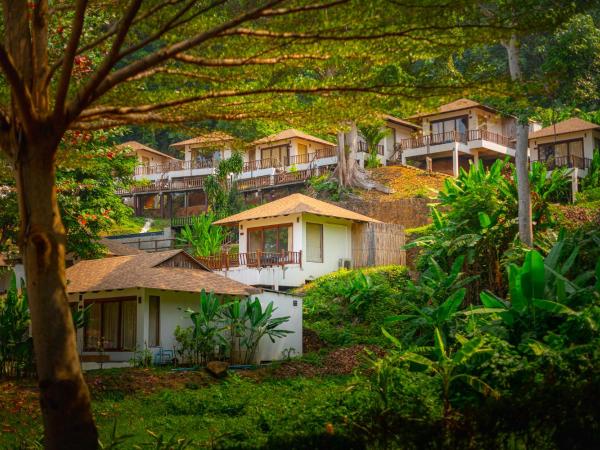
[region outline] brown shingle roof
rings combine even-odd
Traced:
[[[205,145],[211,145],[220,144],[228,142],[235,140],[234,137],[226,133],[217,131],[206,134],[198,136],[193,138],[175,143],[170,145],[170,147],[182,147],[186,145],[197,144],[200,146]]]
[[[288,129],[269,136],[264,137],[253,142],[252,144],[256,145],[279,141],[294,138],[298,138],[318,143],[329,146],[335,146],[335,144],[333,143],[308,134],[303,132],[296,129]]]
[[[306,196],[302,194],[296,193],[237,214],[225,218],[213,223],[223,225],[232,225],[243,220],[248,220],[280,216],[299,213],[307,213],[324,216],[346,219],[361,222],[380,222],[377,220],[354,212],[329,203]]]
[[[120,149],[128,147],[132,149],[135,153],[136,150],[144,150],[167,158],[174,159],[178,159],[169,155],[149,147],[136,141],[129,141],[116,146]]]
[[[530,134],[528,139],[533,139],[557,135],[576,132],[585,131],[596,129],[600,129],[600,125],[595,124],[578,118],[571,118],[539,130]]]
[[[155,267],[160,263],[181,252],[181,250],[170,251],[124,256],[118,256],[94,260],[84,260],[70,267],[66,271],[68,281],[67,292],[74,293],[133,288],[149,288],[175,291],[192,292],[211,291],[217,294],[237,296],[245,296],[261,292],[261,290],[208,271],[193,269]]]
[[[106,251],[107,256],[125,256],[134,255],[142,253],[146,253],[144,251],[139,249],[119,242],[111,239],[105,238],[101,238],[100,243],[106,248],[107,252]]]
[[[383,115],[384,120],[413,129],[414,130],[418,130],[422,128],[421,126],[415,124],[402,119],[397,118],[393,116],[386,114]]]
[[[477,107],[487,110],[491,112],[498,113],[495,109],[472,100],[466,98],[462,98],[440,106],[434,111],[429,113],[417,114],[410,117],[411,119],[428,117],[429,116],[451,112],[464,110],[467,109]]]

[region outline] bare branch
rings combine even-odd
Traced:
[[[54,113],[55,118],[64,112],[65,99],[67,95],[75,57],[83,29],[85,13],[87,6],[88,0],[77,0],[76,9],[74,16],[72,29],[68,44],[63,59],[61,77],[57,89]]]
[[[328,55],[289,54],[271,58],[257,58],[253,57],[243,58],[229,58],[215,59],[196,57],[188,55],[176,55],[173,59],[187,63],[207,67],[226,67],[250,65],[268,65],[277,64],[289,60],[325,60],[330,59]]]

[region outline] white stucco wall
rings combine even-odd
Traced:
[[[302,311],[302,298],[297,296],[280,292],[266,291],[256,296],[260,300],[263,310],[272,301],[276,310],[273,314],[274,318],[289,316],[289,321],[283,324],[280,328],[294,332],[280,339],[277,339],[274,343],[266,336],[261,339],[257,353],[256,362],[281,360],[285,357],[302,356],[302,326],[303,320]],[[285,356],[284,352],[290,354]]]
[[[160,339],[159,346],[166,350],[173,350],[178,346],[173,333],[177,326],[186,327],[192,326],[191,320],[185,310],[189,309],[198,310],[200,294],[196,293],[168,291],[153,289],[124,289],[122,290],[106,291],[82,294],[83,301],[121,297],[136,297],[137,303],[136,341],[139,350],[147,347],[149,336],[149,297],[153,295],[160,297]],[[255,295],[261,302],[264,309],[272,300],[277,310],[273,317],[290,316],[290,320],[282,328],[295,332],[273,343],[268,338],[260,342],[257,361],[269,361],[281,359],[285,349],[294,348],[296,356],[301,355],[302,349],[302,300],[298,297],[280,293],[269,292]],[[134,356],[133,352],[126,352],[108,351],[103,354],[109,356],[111,362],[127,362]],[[84,330],[80,329],[77,333],[77,344],[80,352],[83,347]],[[69,302],[78,302],[80,298],[79,294],[69,294]],[[158,347],[149,347],[153,353],[158,353]],[[98,352],[86,352],[82,355],[97,355]]]

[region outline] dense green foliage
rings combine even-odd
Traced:
[[[67,231],[67,251],[80,258],[87,259],[97,257],[103,254],[104,250],[99,241],[100,236],[106,233],[119,223],[129,221],[132,215],[131,209],[125,205],[120,197],[116,194],[116,190],[131,183],[136,159],[122,152],[116,151],[107,140],[119,134],[99,132],[89,133],[73,132],[62,144],[56,173],[57,195],[62,221]],[[0,200],[2,204],[0,211],[0,251],[5,251],[16,245],[19,229],[19,216],[14,176],[10,171],[4,171],[0,160],[0,186],[6,187],[6,193],[0,191]]]
[[[385,317],[396,312],[401,312],[404,308],[399,301],[399,297],[408,279],[408,271],[403,266],[384,266],[357,270],[341,270],[319,278],[301,289],[304,294],[304,326],[316,332],[327,345],[342,346],[356,344],[380,344],[386,340],[379,333]]]
[[[433,224],[429,234],[415,240],[409,247],[421,246],[423,250],[419,266],[420,271],[427,271],[432,257],[444,268],[449,268],[458,257],[464,256],[464,270],[467,274],[478,276],[468,294],[469,301],[476,299],[481,289],[489,289],[500,294],[506,289],[501,265],[508,259],[518,257],[519,247],[514,245],[517,234],[517,213],[518,195],[513,177],[514,165],[498,160],[487,170],[480,164],[471,166],[469,171],[461,170],[457,179],[448,178],[439,194],[439,205],[432,209]],[[550,211],[550,202],[564,193],[570,181],[565,170],[556,170],[547,178],[545,166],[533,162],[530,177],[532,193],[532,215],[535,226],[534,232],[538,235],[553,225],[554,219]]]
[[[5,296],[0,296],[0,376],[21,376],[31,374],[33,367],[33,343],[29,335],[30,321],[30,316],[26,292],[19,290],[16,277],[13,273],[9,289]]]
[[[195,217],[190,225],[188,224],[182,229],[178,238],[178,242],[188,248],[188,251],[195,256],[207,256],[219,254],[226,237],[226,233],[223,228],[212,224],[216,219],[214,212],[209,212]]]

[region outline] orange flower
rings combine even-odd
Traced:
[[[326,432],[331,435],[335,434],[334,433],[334,427],[332,423],[327,423],[325,429],[326,427]]]

